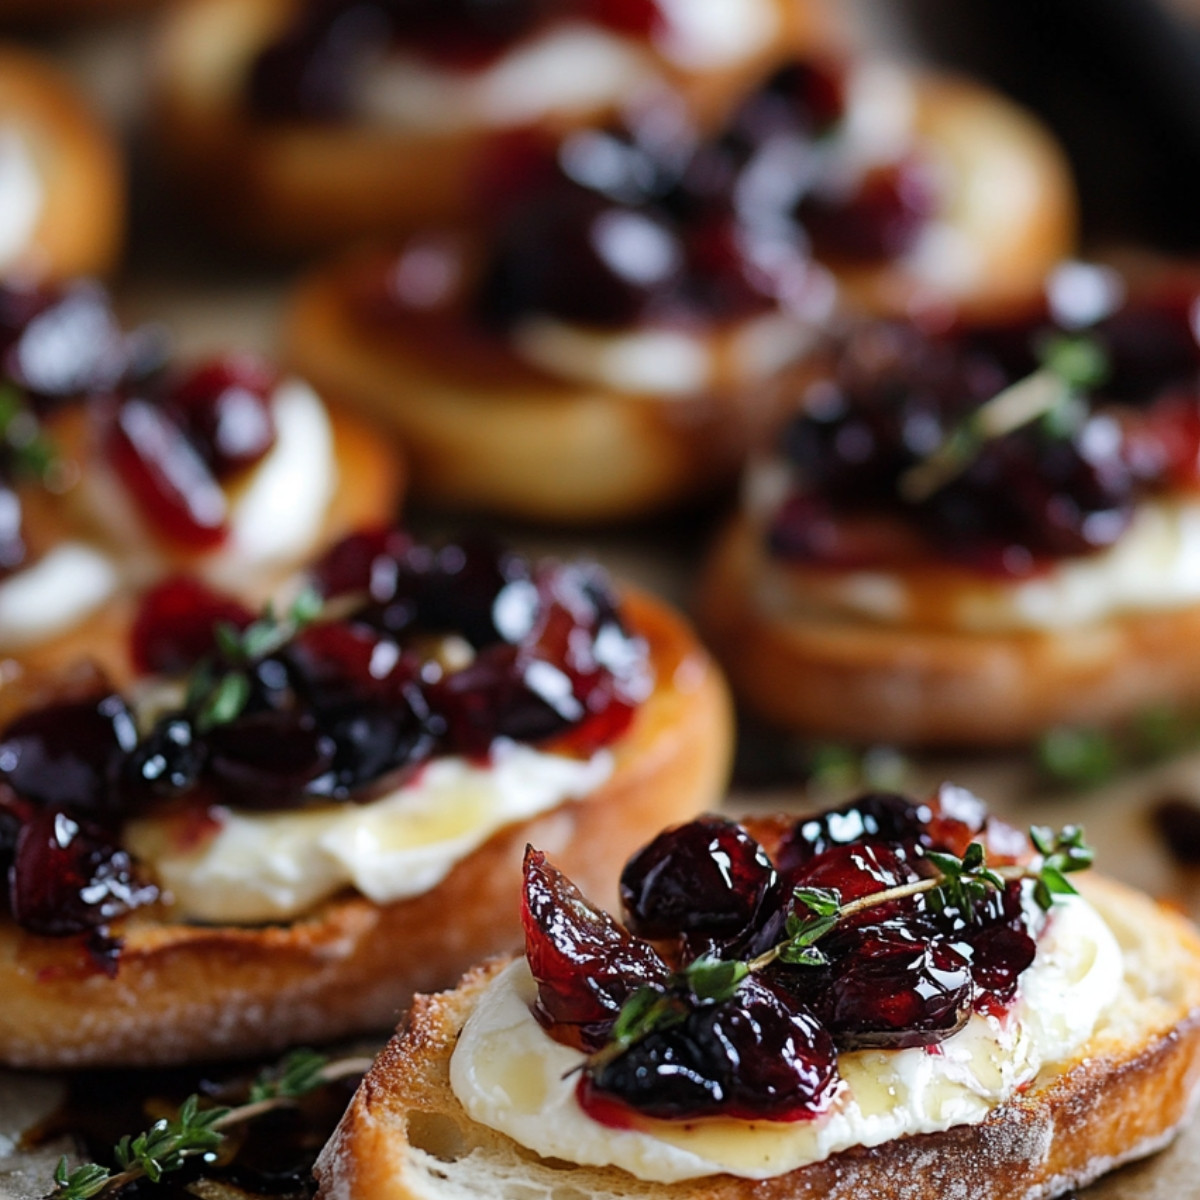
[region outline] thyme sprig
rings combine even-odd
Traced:
[[[953,428],[933,452],[904,472],[899,481],[900,496],[909,503],[920,503],[942,489],[968,469],[988,443],[1040,419],[1045,421],[1050,431],[1061,436],[1074,426],[1081,392],[1102,382],[1109,373],[1108,359],[1101,344],[1087,335],[1059,335],[1047,339],[1039,351],[1040,366],[1035,371],[1001,390]]]
[[[213,632],[219,654],[208,656],[197,665],[188,681],[186,707],[193,715],[198,732],[204,733],[235,720],[244,710],[252,691],[251,672],[258,663],[283,647],[301,631],[323,615],[325,604],[319,592],[310,587],[304,589],[281,616],[277,614],[272,604],[268,603],[261,617],[242,630],[230,622],[219,622]]]
[[[122,1137],[112,1150],[116,1169],[92,1161],[70,1170],[66,1156],[61,1157],[54,1175],[55,1186],[46,1200],[92,1200],[113,1195],[142,1177],[157,1183],[195,1158],[213,1162],[229,1129],[245,1124],[268,1112],[294,1104],[297,1099],[339,1079],[364,1073],[370,1065],[369,1059],[353,1058],[334,1060],[307,1049],[294,1051],[276,1066],[263,1070],[250,1087],[245,1105],[201,1108],[201,1098],[193,1093],[183,1102],[174,1118],[161,1118],[139,1135]]]
[[[1080,827],[1071,825],[1057,831],[1035,825],[1029,835],[1038,855],[1029,864],[988,866],[984,844],[973,841],[961,857],[942,852],[926,850],[925,859],[934,869],[935,874],[845,902],[836,889],[798,887],[794,890],[785,924],[785,938],[749,961],[722,960],[710,955],[702,956],[672,975],[665,986],[646,985],[635,990],[620,1009],[608,1043],[586,1061],[585,1067],[595,1072],[653,1033],[681,1024],[696,1005],[717,1004],[732,1000],[744,979],[776,962],[803,967],[822,967],[830,961],[818,943],[847,919],[871,909],[925,893],[934,912],[953,910],[969,921],[977,903],[1012,880],[1032,879],[1034,900],[1047,910],[1058,896],[1077,892],[1066,875],[1090,867],[1094,857]]]

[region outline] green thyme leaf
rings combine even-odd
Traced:
[[[232,671],[225,674],[213,687],[199,708],[196,717],[197,730],[202,733],[206,733],[217,727],[233,722],[244,710],[250,695],[250,683],[245,673],[238,671]]]
[[[809,888],[798,887],[793,892],[793,900],[806,908],[809,912],[818,916],[828,916],[837,914],[841,904],[841,895],[836,889]]]
[[[819,967],[827,965],[829,960],[823,952],[814,946],[800,946],[790,943],[779,950],[779,960],[790,965],[809,967]]]
[[[741,982],[750,972],[747,962],[735,960],[722,960],[710,955],[703,955],[685,967],[683,973],[689,987],[698,1000],[711,1003],[722,1003],[732,998]]]
[[[263,1071],[250,1087],[249,1098],[252,1103],[283,1097],[293,1098],[305,1095],[321,1087],[325,1081],[324,1072],[330,1061],[328,1057],[310,1049],[304,1048],[292,1052],[277,1066]]]

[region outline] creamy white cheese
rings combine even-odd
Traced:
[[[488,763],[480,766],[458,757],[434,758],[412,782],[371,803],[329,805],[307,810],[271,813],[218,812],[219,830],[195,848],[173,845],[170,828],[151,818],[133,821],[126,829],[126,843],[136,856],[152,865],[183,919],[233,924],[288,920],[302,915],[320,901],[350,886],[380,904],[429,891],[462,859],[504,825],[542,813],[590,792],[607,780],[614,766],[611,752],[601,751],[586,761],[542,752],[524,745],[499,740]]]
[[[617,103],[650,80],[652,68],[647,52],[627,39],[589,25],[567,23],[518,45],[491,66],[478,70],[448,69],[411,54],[381,57],[365,68],[355,85],[354,108],[364,119],[430,134],[458,132],[475,128],[506,128],[534,122],[552,113],[583,112]]]
[[[112,558],[95,547],[72,541],[60,545],[30,565],[22,568],[0,583],[0,652],[16,651],[67,631],[111,599],[120,586],[120,572]]]
[[[26,140],[18,129],[10,125],[0,126],[0,272],[10,266],[29,250],[44,207],[44,188]]]
[[[662,327],[611,332],[577,326],[545,316],[527,318],[514,329],[512,345],[516,353],[527,362],[561,379],[657,400],[693,396],[710,387],[749,384],[764,379],[802,355],[812,346],[823,311],[793,315],[776,311],[748,319],[729,330],[690,330]]]
[[[337,464],[332,427],[323,403],[307,383],[290,378],[279,385],[271,399],[277,439],[268,454],[253,467],[230,498],[228,536],[221,546],[195,560],[194,570],[216,586],[244,591],[248,575],[284,568],[302,559],[318,540],[326,511],[337,486]],[[159,542],[111,466],[97,457],[88,463],[79,487],[81,507],[97,523],[103,536],[120,549],[120,563],[129,583],[140,587],[162,576],[164,568]]]
[[[1167,611],[1200,603],[1200,499],[1146,501],[1139,508],[1129,529],[1107,551],[1060,560],[1040,575],[1026,580],[998,581],[982,577],[973,581],[965,571],[959,584],[947,583],[937,599],[944,623],[965,632],[985,634],[1013,631],[1070,629],[1124,614]],[[903,572],[864,570],[822,573],[818,593],[807,594],[803,583],[790,577],[786,563],[768,563],[758,586],[759,607],[783,617],[814,603],[837,612],[884,624],[922,624],[921,604]]]
[[[450,1061],[453,1091],[473,1119],[498,1130],[540,1155],[582,1164],[617,1166],[644,1180],[667,1182],[725,1172],[756,1180],[777,1176],[855,1145],[876,1145],[901,1136],[979,1122],[1045,1068],[1070,1060],[1086,1042],[1104,1010],[1116,1001],[1123,977],[1122,951],[1100,915],[1084,900],[1072,896],[1055,905],[1032,966],[1023,974],[1018,999],[1002,1019],[974,1015],[963,1030],[936,1048],[845,1053],[838,1058],[843,1084],[829,1112],[813,1120],[788,1123],[719,1120],[687,1123],[647,1122],[647,1129],[613,1129],[589,1119],[574,1099],[580,1053],[551,1040],[533,1018],[528,1007],[536,989],[523,959],[509,966],[486,992],[468,1020]]]
[[[247,570],[273,569],[297,562],[316,544],[339,480],[332,425],[324,405],[309,385],[295,378],[281,382],[271,401],[277,432],[275,444],[231,504],[229,539],[204,569],[208,578],[219,586],[237,587]]]
[[[353,108],[362,119],[429,134],[451,133],[480,128],[511,128],[553,117],[624,105],[635,95],[657,85],[660,74],[650,47],[633,38],[584,22],[564,22],[519,43],[493,63],[481,69],[452,69],[411,53],[381,55],[365,66],[354,85]],[[772,0],[660,0],[666,21],[654,37],[654,49],[676,66],[688,70],[711,70],[729,66],[760,52],[779,34],[779,13]]]

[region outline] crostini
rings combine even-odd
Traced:
[[[1200,350],[1192,322],[1198,281],[1186,271],[1144,280],[1135,287],[1110,269],[1069,263],[1050,277],[1045,305],[1023,320],[1000,326],[964,325],[940,335],[899,323],[862,324],[791,380],[788,388],[797,408],[773,452],[749,470],[742,512],[719,540],[700,581],[699,620],[747,707],[776,725],[812,736],[944,745],[1017,745],[1060,725],[1113,725],[1157,706],[1195,702],[1200,686],[1189,649],[1200,632],[1196,523]]]
[[[720,799],[730,756],[731,718],[722,679],[682,621],[660,602],[633,592],[616,594],[594,566],[528,561],[485,542],[425,546],[396,529],[354,535],[330,551],[284,608],[263,616],[184,577],[149,592],[132,627],[139,682],[122,694],[95,677],[17,702],[11,689],[0,735],[0,805],[9,883],[0,934],[0,1062],[32,1067],[161,1063],[268,1053],[299,1042],[387,1028],[417,989],[447,985],[479,956],[520,945],[520,859],[529,837],[548,845],[601,895],[612,887],[621,860],[661,822],[691,815]]]
[[[484,1194],[504,1198],[574,1194],[602,1197],[933,1200],[954,1195],[1004,1200],[1056,1197],[1164,1144],[1194,1107],[1200,1076],[1200,939],[1184,920],[1124,886],[1097,878],[1075,892],[1064,874],[1089,860],[1078,830],[1034,830],[1032,839],[983,816],[977,799],[945,785],[927,803],[876,793],[826,814],[733,823],[710,818],[663,833],[632,859],[621,876],[626,927],[592,906],[540,852],[529,852],[525,881],[526,958],[481,966],[451,992],[422,998],[367,1076],[318,1163],[319,1195],[329,1200],[426,1200]]]

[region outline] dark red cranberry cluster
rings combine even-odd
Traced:
[[[182,372],[168,373],[142,385],[126,387],[116,400],[107,427],[107,452],[122,481],[153,529],[169,540],[196,550],[218,546],[228,534],[229,510],[223,483],[262,459],[275,444],[276,432],[271,400],[278,379],[275,370],[251,355],[230,355]]]
[[[1000,1008],[1009,1002],[1036,949],[1017,881],[972,901],[970,911],[937,905],[925,893],[884,901],[842,919],[821,942],[824,965],[798,965],[778,959],[745,977],[730,995],[709,996],[689,980],[687,965],[705,961],[748,963],[784,940],[796,888],[835,891],[843,904],[931,876],[930,850],[961,856],[973,840],[986,842],[990,863],[1015,862],[1031,853],[1024,836],[987,816],[979,800],[961,789],[945,787],[925,804],[894,794],[869,794],[833,812],[798,821],[771,819],[737,824],[712,816],[663,832],[629,861],[621,877],[624,926],[594,907],[536,850],[526,854],[524,916],[528,962],[539,987],[533,1013],[554,1037],[591,1055],[578,1087],[581,1102],[596,1118],[621,1125],[634,1113],[669,1119],[719,1116],[798,1121],[824,1112],[837,1086],[837,1052],[866,1047],[902,1048],[937,1044],[961,1028],[973,1010]],[[610,1046],[618,1016],[638,990],[672,1009],[673,1016],[615,1055]]]
[[[513,44],[553,22],[581,20],[639,37],[648,37],[663,19],[656,0],[302,0],[289,27],[257,57],[251,68],[247,88],[250,107],[261,118],[337,120],[351,114],[353,83],[363,66],[387,46],[409,50],[435,62],[458,68],[481,68],[503,54]]]
[[[616,327],[648,318],[731,317],[778,305],[801,306],[812,281],[811,258],[873,263],[904,252],[923,228],[937,201],[915,159],[869,174],[849,189],[830,190],[828,162],[836,149],[844,107],[844,79],[840,69],[826,62],[797,62],[781,69],[741,104],[715,135],[699,138],[677,115],[656,108],[636,116],[626,128],[575,133],[541,163],[523,147],[515,165],[499,156],[489,172],[489,196],[496,195],[495,178],[511,193],[511,202],[503,205],[479,302],[480,316],[490,324],[505,326],[531,312],[592,324]]]
[[[188,699],[139,731],[125,700],[102,687],[26,712],[0,733],[0,845],[8,867],[10,912],[22,927],[48,935],[92,930],[156,896],[153,888],[141,883],[118,839],[122,820],[164,800],[204,809],[212,803],[266,811],[317,802],[365,800],[400,781],[435,754],[459,754],[485,760],[500,738],[587,756],[623,733],[650,684],[645,644],[628,630],[607,579],[593,566],[535,563],[480,539],[430,547],[396,529],[353,535],[329,552],[312,573],[327,611],[302,629],[281,628],[189,579],[172,579],[148,593],[134,626],[134,657],[139,670],[186,679]]]
[[[781,453],[793,471],[794,485],[769,527],[771,549],[785,559],[838,567],[885,566],[907,541],[877,519],[904,520],[909,537],[942,558],[1008,576],[1030,574],[1058,557],[1084,554],[1110,546],[1126,530],[1138,499],[1170,488],[1195,487],[1200,477],[1200,345],[1195,317],[1200,289],[1195,280],[1130,297],[1085,325],[1052,303],[1032,317],[1004,327],[962,328],[931,336],[910,325],[879,323],[853,328],[832,353],[831,366],[816,383],[806,379],[796,415],[781,434]],[[1063,408],[979,445],[962,471],[930,493],[913,496],[903,486],[915,466],[936,452],[990,397],[1036,370],[1051,339],[1084,336],[1107,361],[1107,379]]]
[[[157,899],[159,889],[142,875],[119,839],[123,809],[121,773],[138,740],[132,715],[121,697],[99,690],[22,714],[0,733],[0,860],[7,882],[8,909],[17,925],[37,935],[57,937],[82,934],[96,966],[110,973],[115,972],[120,943],[108,935],[108,926],[116,919]]]

